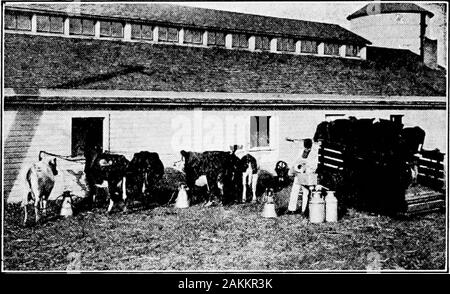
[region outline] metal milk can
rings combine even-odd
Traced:
[[[335,192],[333,191],[328,191],[326,196],[325,199],[325,213],[326,215],[325,220],[328,222],[337,222],[338,218],[338,201],[336,197],[335,196]]]
[[[311,223],[321,223],[325,221],[325,201],[322,199],[320,191],[315,191],[313,192],[312,193],[312,197],[309,202],[309,219]]]
[[[275,205],[273,196],[273,192],[272,189],[267,190],[264,197],[266,202],[265,203],[263,208],[262,217],[267,218],[277,218],[277,214],[275,209]]]
[[[61,208],[60,215],[65,217],[69,217],[73,215],[72,203],[72,199],[70,193],[71,192],[64,192],[63,195],[63,200]]]
[[[175,208],[188,208],[189,206],[188,196],[187,193],[185,185],[181,184],[183,185],[180,185],[178,194],[175,205]]]

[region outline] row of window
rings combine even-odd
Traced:
[[[64,18],[60,16],[36,15],[36,32],[55,33],[61,34],[64,33]],[[71,17],[69,20],[69,35],[95,36],[95,23],[94,19]],[[5,12],[5,29],[31,31],[31,14]],[[117,21],[100,21],[100,37],[124,38],[124,23]],[[138,23],[131,23],[131,39],[154,41],[154,29],[151,25]],[[158,26],[158,32],[157,41],[179,43],[179,29],[174,27],[168,27]],[[204,35],[202,30],[190,29],[186,29],[183,38],[184,43],[201,45],[203,42]],[[207,45],[225,47],[225,33],[219,32],[208,31],[207,38]],[[295,40],[292,38],[277,38],[277,50],[281,52],[296,52]],[[244,34],[232,33],[232,48],[249,49],[249,35]],[[301,40],[300,53],[318,54],[318,42],[311,40]],[[270,51],[271,47],[271,38],[268,36],[255,36],[255,50]],[[329,43],[324,43],[324,55],[339,56],[339,44]],[[360,47],[353,45],[346,45],[346,56],[353,57],[359,56]]]

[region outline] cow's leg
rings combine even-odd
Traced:
[[[217,186],[217,182],[213,181],[211,186],[207,185],[208,197],[208,202],[204,205],[207,207],[212,205],[215,197],[215,193],[217,192],[217,189],[221,189]]]
[[[219,203],[223,203],[225,199],[224,184],[223,180],[219,180],[221,181],[217,181],[217,188],[219,192],[219,195],[220,199],[217,199],[221,202]],[[228,189],[228,186],[227,187]],[[228,195],[228,192],[227,193]]]
[[[47,214],[47,201],[46,199],[42,199],[42,212],[45,217]]]
[[[256,190],[258,178],[258,174],[256,173],[257,174],[253,174],[251,175],[252,179],[251,181],[252,195],[252,202],[256,202],[257,198],[256,197]]]
[[[41,204],[41,200],[38,196],[35,200],[34,206],[35,214],[35,222],[38,223],[40,219],[39,210],[39,208]]]
[[[22,200],[21,205],[24,209],[24,219],[23,223],[25,226],[27,221],[28,215],[27,211],[28,201],[29,197],[33,194],[32,193],[30,190],[28,193],[26,193]]]
[[[107,209],[107,213],[110,213],[114,205],[114,202],[111,196],[111,192],[109,188],[109,184],[105,189],[107,199],[109,199],[109,204]]]
[[[92,206],[93,208],[96,201],[96,196],[98,191],[96,186],[93,186],[93,190],[91,195],[92,199]]]
[[[24,206],[23,204],[24,210],[24,220],[23,225],[25,226],[27,221],[28,215],[27,210],[27,206],[28,206],[26,203]]]
[[[30,181],[30,188],[31,194],[33,198],[34,202],[35,218],[36,223],[38,222],[40,217],[39,214],[39,208],[41,204],[40,202],[41,200],[41,192],[39,188],[39,183],[37,177],[32,177],[32,178]]]
[[[147,173],[144,173],[143,176],[143,181],[141,193],[144,195],[145,195],[146,187],[146,185]]]
[[[127,199],[126,182],[126,178],[124,175],[122,182],[122,197],[124,204],[124,206],[123,211],[127,211]]]
[[[109,201],[108,210],[107,208],[107,213],[111,213],[112,207],[113,209],[114,203],[113,201],[110,197]]]
[[[244,203],[246,202],[247,188],[247,181],[248,175],[246,172],[242,174],[242,202]]]

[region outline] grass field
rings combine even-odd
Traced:
[[[311,224],[300,215],[281,214],[275,219],[267,219],[260,217],[264,205],[247,203],[224,206],[206,207],[195,205],[185,209],[176,209],[171,206],[164,206],[142,209],[137,206],[128,213],[117,212],[111,215],[106,215],[103,208],[80,212],[73,217],[65,219],[57,217],[58,208],[54,207],[53,212],[41,224],[24,227],[21,223],[23,215],[18,204],[9,204],[5,207],[4,226],[4,270],[30,271],[101,270],[150,271],[265,271],[292,270],[296,271],[311,270],[444,270],[446,265],[446,246],[445,213],[438,212],[406,219],[396,219],[348,210],[338,223]],[[280,213],[287,205],[288,188],[279,193],[277,203]]]

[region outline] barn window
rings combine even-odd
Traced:
[[[131,38],[134,39],[153,40],[153,29],[151,26],[143,24],[132,24],[131,27]]]
[[[163,27],[159,27],[159,31],[158,38],[159,41],[170,42],[178,42],[178,30],[177,28]]]
[[[201,30],[197,30],[187,29],[185,31],[184,37],[184,41],[185,43],[198,44],[202,44],[203,42],[203,33]]]
[[[324,46],[324,54],[327,55],[339,56],[339,46],[338,44],[330,43],[325,43]]]
[[[36,20],[37,28],[35,29],[39,32],[61,33],[65,32],[64,31],[64,22],[63,17],[55,16],[41,15],[37,15]]]
[[[265,147],[270,147],[270,116],[252,116],[250,119],[250,148]]]
[[[103,119],[105,118],[97,117],[94,118],[90,117],[88,118],[72,118],[72,143],[71,150],[72,156],[83,156],[85,148],[93,148],[94,146],[98,146],[103,147]]]
[[[258,50],[266,51],[270,51],[270,38],[265,36],[255,36],[255,49]]]
[[[123,25],[121,22],[107,21],[100,21],[100,36],[105,37],[111,37],[122,38],[123,36]]]
[[[80,35],[93,36],[95,35],[94,24],[94,20],[90,19],[76,18],[70,18],[69,23],[69,33],[72,35]]]
[[[294,52],[295,50],[295,44],[294,39],[288,38],[278,38],[277,43],[277,50],[283,52]]]
[[[245,34],[232,34],[232,47],[235,48],[246,48],[246,50],[249,46],[248,41],[248,36]]]
[[[14,12],[8,12],[5,12],[5,28],[8,29],[16,30],[31,31],[31,14],[18,13]]]
[[[301,52],[304,53],[312,53],[317,54],[318,52],[318,46],[316,41],[306,40],[302,40],[301,43]]]
[[[213,32],[208,31],[208,37],[207,44],[211,46],[221,46],[221,47],[225,46],[225,33],[219,32]]]
[[[347,45],[346,48],[346,56],[353,57],[358,57],[360,53],[360,47],[355,45]]]

